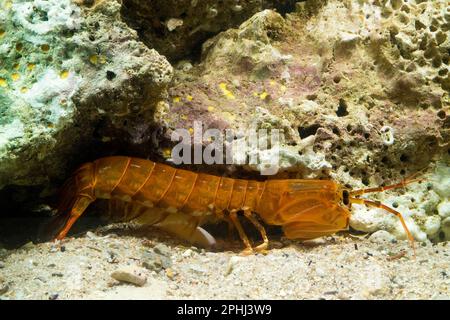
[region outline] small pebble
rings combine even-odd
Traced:
[[[25,250],[29,250],[34,248],[35,244],[34,246],[33,241],[32,243],[31,241],[27,243],[22,246],[21,249]]]
[[[125,282],[137,285],[138,286],[142,286],[147,282],[147,278],[145,275],[145,270],[137,267],[135,266],[128,266],[118,269],[111,274],[111,277],[116,280],[121,282]]]
[[[50,293],[49,296],[49,300],[57,300],[59,296],[59,293]]]
[[[324,269],[318,267],[317,266],[315,270],[317,275],[317,276],[322,277],[326,276],[327,273],[326,272]]]
[[[237,264],[243,261],[244,258],[239,256],[232,256],[229,261],[228,266],[225,272],[225,275],[229,275],[234,269]]]
[[[167,269],[166,270],[166,276],[171,280],[173,280],[175,276],[175,271],[174,273],[173,269],[169,268]]]
[[[52,273],[52,276],[55,277],[61,277],[65,276],[61,273],[57,272],[56,273]]]
[[[190,257],[193,256],[194,252],[192,251],[194,250],[188,249],[184,252],[183,252],[182,256],[186,258],[186,257]]]
[[[120,262],[119,261],[115,252],[111,251],[107,251],[106,256],[107,254],[107,262],[112,264],[116,263]]]
[[[89,231],[86,233],[86,237],[90,239],[94,239],[98,237],[93,233],[94,232]]]
[[[172,266],[172,261],[170,257],[163,255],[150,251],[146,252],[145,251],[141,258],[142,264],[142,266],[146,268],[147,269],[158,272],[163,269],[166,269]]]
[[[2,295],[6,293],[9,289],[9,287],[7,283],[6,284],[2,278],[0,278],[0,295]]]
[[[199,275],[207,273],[207,269],[204,268],[198,265],[191,265],[190,268],[190,270],[197,274],[199,274]]]
[[[369,237],[369,239],[371,242],[380,244],[389,243],[393,241],[391,240],[395,240],[395,236],[384,230],[380,230],[375,232]]]
[[[166,256],[170,256],[171,254],[171,249],[167,246],[163,244],[157,244],[153,249],[155,253],[160,254]]]

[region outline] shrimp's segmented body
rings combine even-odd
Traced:
[[[266,250],[269,242],[265,230],[258,217],[267,224],[282,226],[286,238],[306,240],[335,233],[348,228],[351,211],[351,204],[355,203],[382,208],[399,217],[410,240],[414,240],[404,222],[400,213],[378,202],[359,198],[363,193],[376,192],[403,186],[417,180],[407,180],[395,185],[369,189],[350,191],[333,181],[327,180],[313,180],[291,179],[259,181],[227,178],[177,169],[167,165],[137,158],[114,156],[99,159],[93,162],[85,164],[75,171],[63,188],[63,195],[58,211],[58,217],[64,217],[64,225],[59,231],[55,239],[63,239],[73,224],[83,213],[90,204],[97,199],[109,199],[110,203],[119,202],[130,204],[128,209],[121,212],[114,211],[116,221],[124,221],[137,220],[144,224],[155,225],[184,239],[203,246],[214,245],[214,238],[199,226],[209,220],[224,220],[236,228],[248,252]],[[243,212],[243,216],[249,220],[261,234],[262,244],[252,247],[238,218],[238,212]]]

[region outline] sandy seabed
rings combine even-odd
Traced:
[[[377,241],[345,234],[322,238],[305,243],[280,239],[271,242],[272,248],[265,254],[243,256],[239,254],[239,241],[234,241],[226,251],[213,252],[192,247],[159,232],[152,232],[150,236],[137,235],[130,232],[112,228],[106,231],[99,230],[73,238],[68,238],[58,244],[52,243],[28,244],[18,249],[0,251],[0,299],[7,299],[450,299],[450,246],[445,242],[437,244],[417,244],[416,257],[406,241]],[[112,274],[125,268],[137,270],[140,278],[145,283],[141,286],[113,279]]]

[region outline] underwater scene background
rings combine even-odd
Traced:
[[[0,0],[0,229],[0,299],[179,299],[449,299],[450,179],[450,7],[447,0],[332,0],[306,1],[278,0]],[[351,190],[394,184],[413,176],[421,181],[397,189],[366,196],[399,211],[416,242],[415,258],[399,218],[379,208],[352,205],[348,231],[303,242],[287,239],[280,227],[265,225],[271,243],[267,251],[244,256],[237,233],[229,237],[227,222],[204,227],[216,238],[217,248],[202,248],[152,227],[100,220],[100,216],[112,206],[106,199],[88,208],[66,239],[55,243],[43,231],[61,199],[58,190],[81,164],[106,156],[119,155],[137,157],[173,165],[173,133],[182,128],[194,138],[197,122],[203,129],[244,131],[224,144],[233,146],[233,158],[277,159],[277,175],[262,176],[262,163],[185,164],[178,167],[201,173],[244,179],[330,179]],[[269,132],[279,130],[284,134],[276,149],[242,144],[248,137],[244,130],[250,128]],[[259,233],[250,222],[242,222],[253,244],[260,241]],[[201,142],[202,151],[213,142],[207,139]]]

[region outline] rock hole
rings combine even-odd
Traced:
[[[116,78],[116,74],[112,71],[109,71],[109,69],[106,73],[106,78],[111,81],[112,80],[115,78]]]
[[[441,119],[445,119],[446,117],[446,112],[444,110],[440,110],[437,114],[437,116]]]
[[[438,74],[441,76],[445,76],[448,72],[449,71],[445,68],[444,68],[440,70],[439,70]]]
[[[405,154],[402,154],[400,157],[400,161],[403,162],[407,162],[409,161],[409,157]]]
[[[339,117],[343,117],[348,115],[347,107],[348,107],[344,99],[340,99],[339,101],[339,105],[337,111],[336,110],[336,115]]]
[[[365,186],[369,186],[370,183],[368,177],[363,177],[361,181]]]
[[[301,138],[303,139],[309,136],[314,135],[315,135],[317,131],[320,127],[318,124],[316,124],[306,127],[302,127],[298,128],[298,131]]]
[[[347,132],[351,133],[350,132],[352,131],[352,127],[349,123],[346,128]]]

